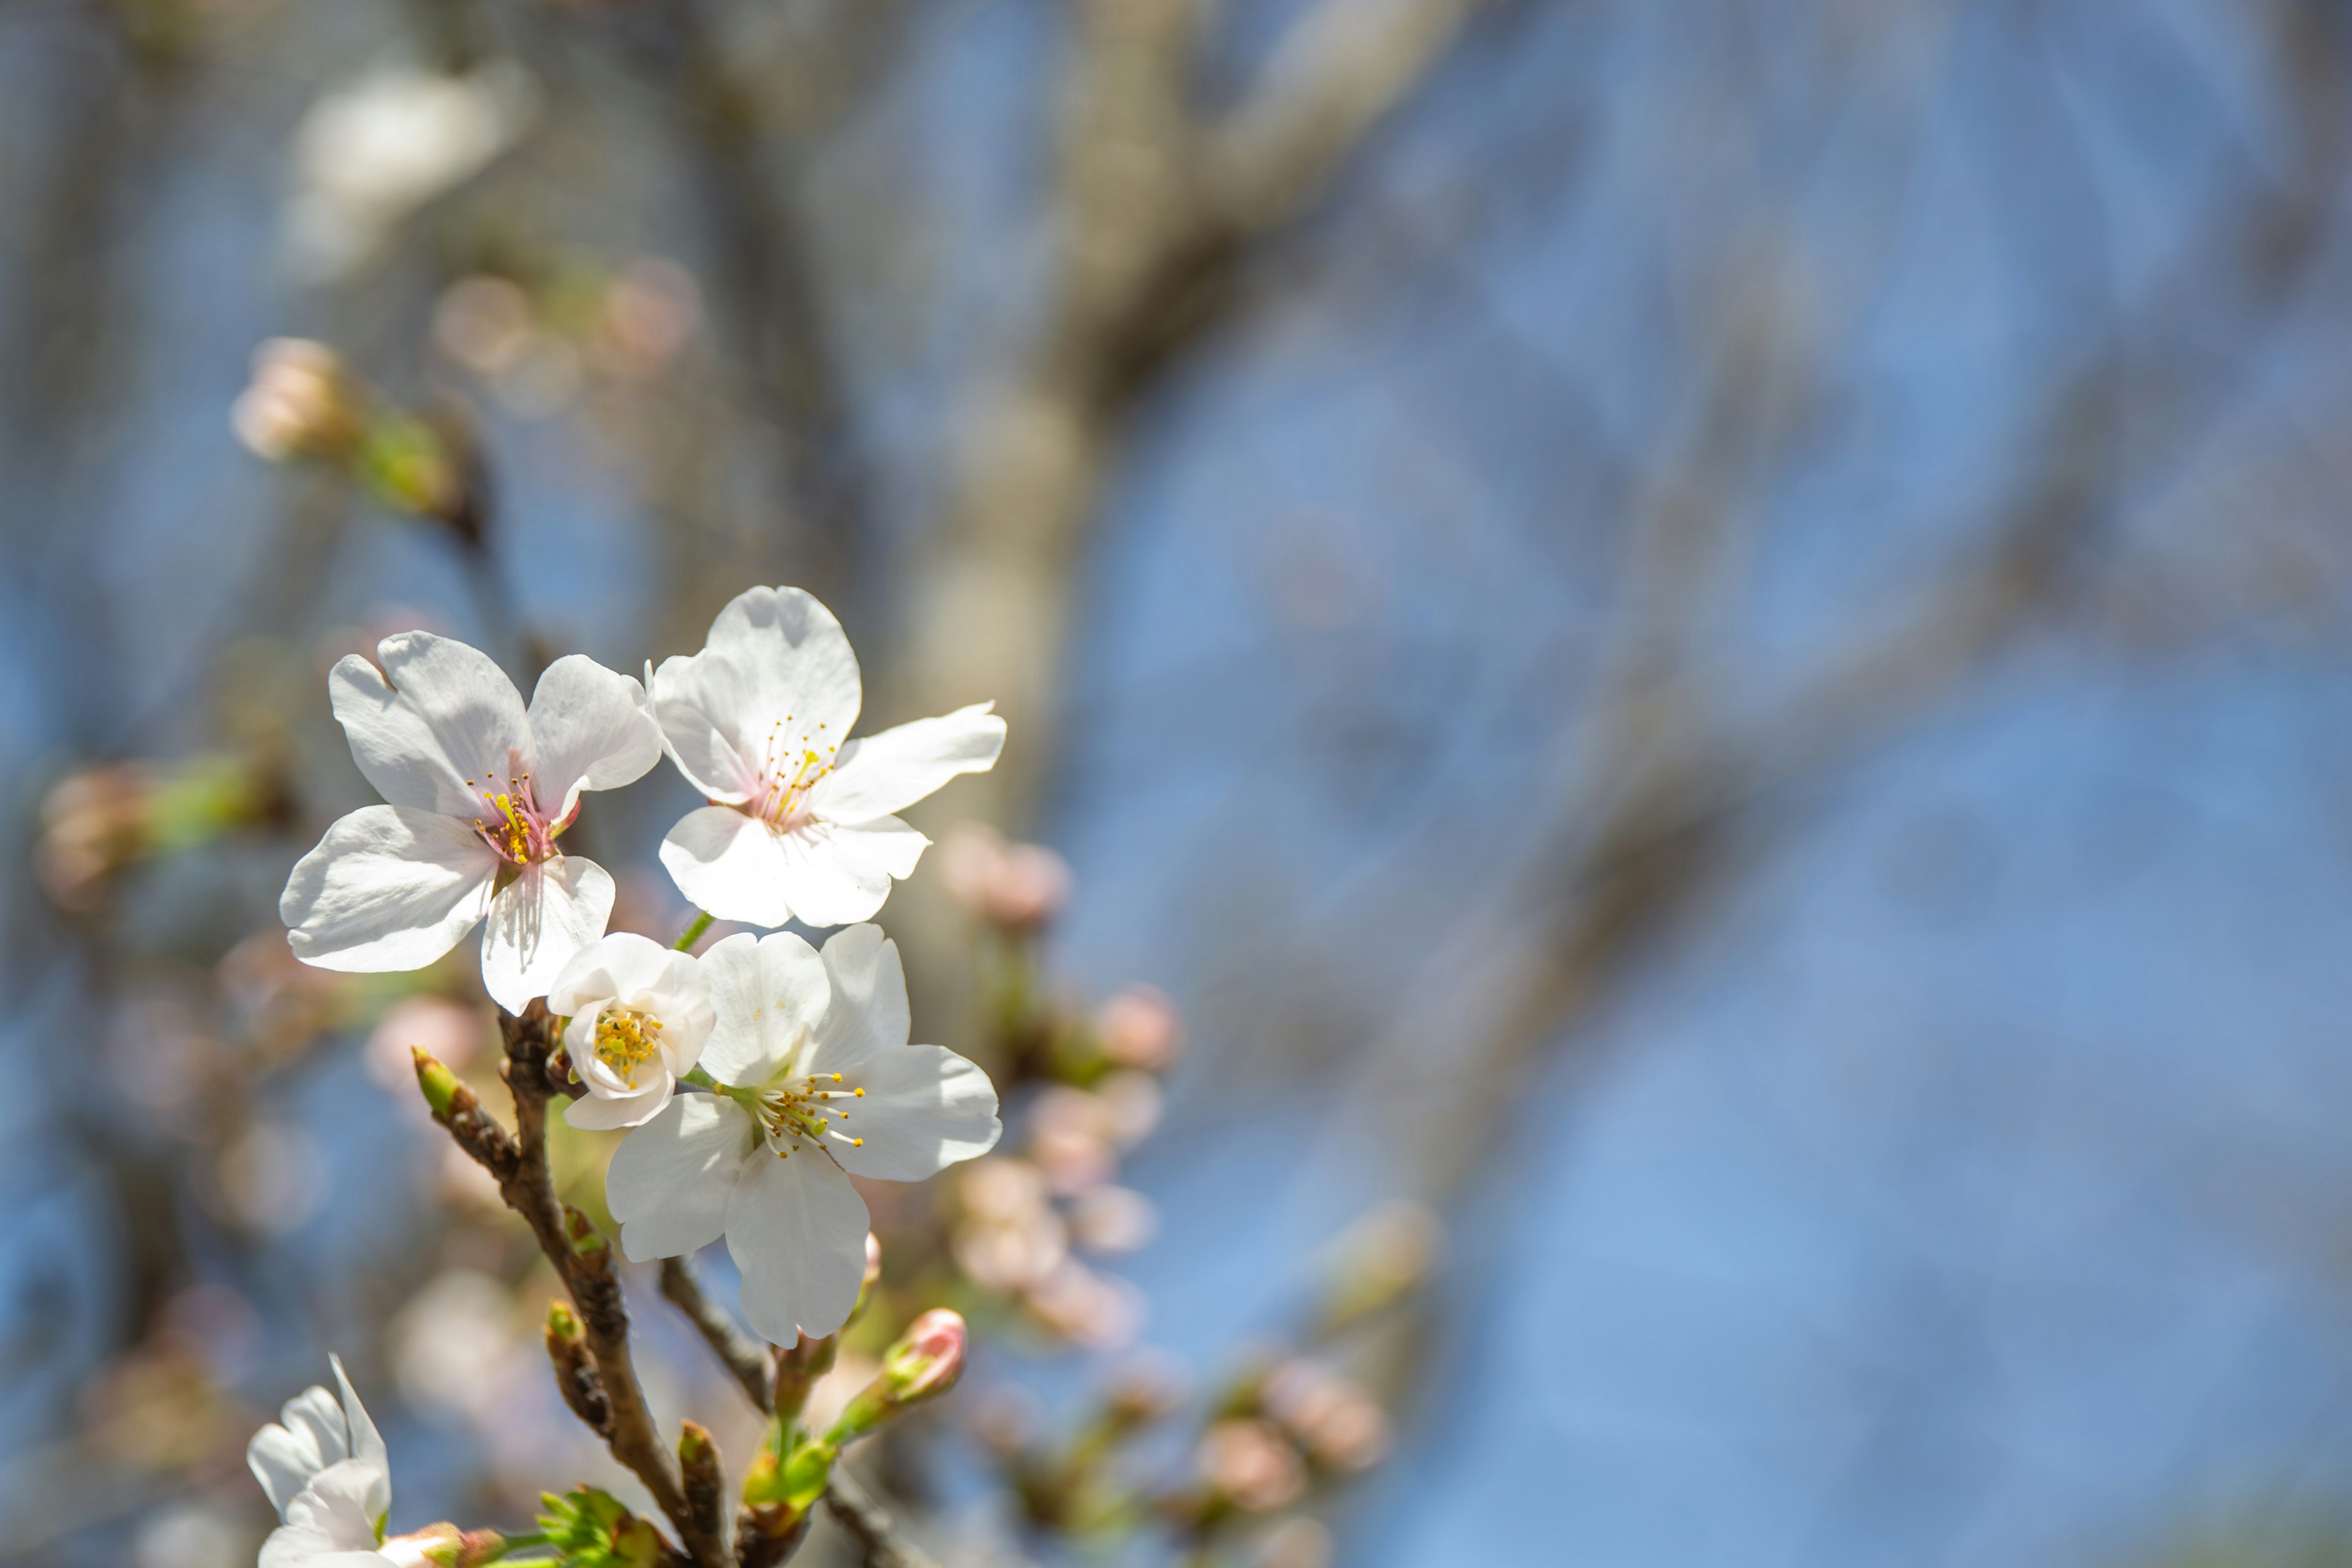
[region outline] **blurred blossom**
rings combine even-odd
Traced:
[[[216,1506],[193,1500],[170,1503],[153,1513],[139,1528],[131,1545],[131,1568],[242,1568],[253,1559],[260,1541],[242,1518]]]
[[[484,1009],[440,995],[420,994],[396,1001],[370,1035],[365,1058],[370,1075],[399,1101],[419,1103],[412,1048],[421,1048],[454,1071],[461,1072],[489,1040],[493,1026]],[[290,957],[288,961],[296,968],[317,973]]]
[[[1081,1195],[1072,1204],[1069,1214],[1069,1227],[1078,1246],[1097,1253],[1129,1253],[1148,1244],[1157,1231],[1158,1216],[1154,1205],[1140,1193],[1117,1186],[1102,1186]]]
[[[446,1270],[431,1280],[402,1308],[390,1325],[389,1337],[394,1367],[404,1397],[418,1405],[488,1423],[514,1394],[520,1361],[513,1300],[507,1287],[488,1274],[463,1268]]]
[[[1104,1056],[1116,1065],[1149,1073],[1163,1072],[1181,1057],[1183,1043],[1181,1019],[1169,998],[1155,987],[1138,985],[1126,988],[1108,1000],[1097,1012],[1096,1025],[1098,1045]]]
[[[284,240],[290,262],[300,276],[313,282],[333,281],[358,268],[383,247],[407,216],[478,173],[520,139],[537,116],[541,94],[535,82],[517,67],[502,63],[468,75],[454,76],[404,68],[381,68],[316,100],[295,132],[295,188],[283,216]]]
[[[1097,1349],[1116,1348],[1131,1342],[1144,1323],[1145,1303],[1139,1289],[1128,1281],[1098,1274],[1074,1260],[1067,1259],[1027,1287],[1023,1299],[1033,1314],[1052,1331],[1077,1344]]]
[[[254,1123],[236,1137],[221,1155],[216,1173],[221,1201],[229,1216],[251,1229],[271,1236],[293,1231],[319,1212],[328,1194],[329,1165],[313,1134],[299,1123],[273,1119]]]
[[[451,360],[481,376],[494,377],[511,363],[530,331],[532,311],[530,298],[520,285],[506,278],[478,275],[458,279],[444,291],[434,310],[432,335],[436,346]]]
[[[1265,1413],[1293,1434],[1318,1463],[1330,1469],[1349,1473],[1369,1468],[1386,1456],[1390,1443],[1389,1425],[1384,1411],[1360,1386],[1314,1362],[1301,1359],[1286,1362],[1268,1373],[1262,1387],[1261,1401]]]
[[[250,382],[233,405],[230,422],[240,442],[256,456],[276,464],[309,458],[334,460],[347,457],[358,447],[365,430],[365,393],[339,355],[326,344],[308,340],[281,338],[266,341],[254,352]]]
[[[1106,1183],[1118,1168],[1113,1146],[1114,1121],[1105,1102],[1093,1092],[1063,1085],[1050,1085],[1039,1092],[1030,1112],[1029,1158],[1045,1173],[1048,1185],[1058,1195],[1070,1196]]]
[[[1329,1568],[1337,1552],[1330,1530],[1319,1521],[1299,1516],[1278,1522],[1260,1542],[1256,1562],[1260,1568]]]
[[[950,832],[941,847],[942,879],[951,897],[991,923],[1015,931],[1031,931],[1053,921],[1066,902],[1072,887],[1067,863],[1053,850],[1033,844],[1009,843],[993,829],[979,824],[965,824]]]
[[[640,258],[627,265],[604,295],[598,348],[600,365],[629,377],[650,378],[667,369],[702,325],[701,294],[692,274],[674,261],[655,258]]]
[[[1094,1086],[1094,1092],[1103,1107],[1110,1137],[1119,1149],[1129,1149],[1145,1140],[1159,1124],[1163,1108],[1163,1094],[1158,1080],[1143,1071],[1121,1070],[1108,1075]]]
[[[958,1266],[982,1289],[1012,1294],[1060,1265],[1066,1252],[1066,1231],[1061,1217],[1051,1209],[1042,1172],[1025,1161],[993,1155],[971,1163],[961,1173],[957,1188],[964,1215],[952,1235],[951,1248]]]
[[[987,1156],[971,1163],[959,1173],[958,1194],[966,1215],[983,1221],[1007,1222],[1019,1220],[1045,1206],[1046,1197],[1043,1176],[1034,1166],[1014,1157]]]
[[[46,889],[62,908],[80,911],[97,906],[113,873],[136,859],[145,850],[146,805],[154,786],[151,770],[135,763],[115,763],[89,768],[68,775],[50,789],[41,808],[41,834],[36,850],[36,868]]]
[[[1245,1511],[1265,1511],[1286,1506],[1303,1495],[1307,1476],[1294,1447],[1270,1424],[1252,1417],[1216,1422],[1203,1434],[1195,1457],[1200,1478],[1211,1491]]]

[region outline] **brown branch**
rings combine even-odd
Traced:
[[[664,1258],[659,1268],[661,1293],[685,1315],[753,1404],[763,1414],[772,1411],[771,1358],[763,1346],[739,1331],[726,1314],[708,1300],[685,1258]]]
[[[507,1056],[499,1069],[513,1097],[517,1129],[509,1135],[462,1084],[457,1085],[438,1116],[460,1147],[495,1177],[505,1204],[523,1218],[567,1287],[610,1414],[610,1429],[602,1433],[614,1459],[636,1475],[685,1542],[688,1553],[703,1568],[719,1568],[727,1560],[721,1537],[705,1528],[690,1508],[635,1371],[628,1342],[628,1321],[611,1245],[579,1211],[559,1203],[546,1157],[546,1106],[563,1090],[548,1074],[550,1020],[542,1004],[534,1002],[520,1017],[500,1013]],[[420,1055],[420,1074],[430,1059]]]

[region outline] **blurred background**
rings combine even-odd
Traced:
[[[874,1471],[943,1563],[2241,1564],[2352,1563],[2352,369],[2347,243],[2352,15],[2324,0],[21,0],[0,10],[0,1561],[183,1568],[248,1563],[273,1519],[242,1465],[251,1430],[341,1353],[391,1441],[397,1531],[441,1518],[525,1529],[538,1491],[620,1476],[556,1399],[538,1334],[552,1277],[417,1101],[406,1049],[425,1044],[497,1095],[471,942],[420,976],[336,977],[292,963],[274,908],[287,869],[336,815],[373,800],[327,711],[327,666],[411,626],[476,641],[519,679],[573,650],[624,669],[696,647],[718,606],[755,582],[805,585],[842,615],[865,665],[867,729],[992,697],[1013,724],[1004,763],[915,815],[939,844],[879,917],[908,950],[917,1032],[986,1060],[1008,1097],[1004,1155],[877,1204],[889,1314],[956,1303],[987,1340],[964,1386]],[[583,819],[631,928],[672,937],[688,914],[652,853],[692,794],[666,766]],[[753,1417],[640,1269],[629,1282],[656,1408],[711,1424],[740,1476]],[[604,1143],[558,1149],[573,1200],[594,1210]],[[824,1526],[808,1561],[856,1560]]]

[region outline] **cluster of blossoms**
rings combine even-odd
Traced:
[[[607,1196],[629,1258],[682,1257],[724,1237],[741,1272],[744,1315],[763,1336],[783,1346],[839,1330],[856,1302],[864,1271],[867,1214],[849,1175],[916,1182],[990,1150],[1000,1134],[995,1089],[976,1065],[940,1047],[915,1045],[897,947],[868,921],[929,842],[895,815],[958,775],[993,765],[1005,729],[985,704],[855,740],[860,670],[836,619],[803,591],[753,588],[723,609],[700,653],[667,659],[640,680],[573,655],[548,667],[528,704],[490,658],[460,642],[416,631],[383,639],[375,662],[347,656],[330,675],[331,700],[361,770],[386,802],[344,816],[293,868],[279,904],[294,953],[307,964],[341,971],[414,970],[439,960],[478,925],[482,985],[512,1016],[543,997],[581,1094],[565,1114],[582,1129],[630,1130],[611,1164]],[[659,858],[703,916],[759,926],[843,927],[819,948],[791,933],[733,935],[700,956],[608,927],[616,887],[602,866],[563,848],[589,793],[632,784],[667,754],[706,800],[667,835]]]

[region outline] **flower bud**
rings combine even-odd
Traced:
[[[570,1410],[600,1436],[611,1435],[613,1412],[600,1373],[586,1348],[583,1328],[571,1308],[562,1301],[551,1301],[543,1336],[561,1394]]]
[[[825,1435],[824,1444],[835,1450],[877,1429],[905,1410],[947,1393],[961,1376],[968,1333],[964,1320],[953,1310],[936,1308],[919,1316],[884,1354],[881,1371],[866,1387],[852,1397]]]
[[[1067,900],[1072,881],[1068,866],[1058,854],[1041,846],[1008,842],[993,830],[981,825],[966,825],[950,833],[942,847],[943,876],[951,897],[991,923],[1013,933],[1034,932],[1055,919]]]
[[[1096,1019],[1097,1042],[1104,1057],[1118,1066],[1146,1072],[1161,1072],[1172,1066],[1181,1054],[1183,1040],[1181,1018],[1165,994],[1149,985],[1133,985],[1117,994],[1101,1006]]]
[[[1202,1481],[1213,1495],[1246,1512],[1263,1512],[1287,1506],[1304,1493],[1306,1471],[1296,1450],[1280,1431],[1270,1423],[1254,1418],[1237,1418],[1216,1422],[1204,1433],[1195,1458]]]
[[[421,1089],[436,1119],[446,1123],[461,1095],[469,1096],[469,1092],[449,1069],[421,1047],[412,1047],[415,1068]]]
[[[340,461],[356,449],[364,429],[364,400],[356,381],[339,356],[324,344],[299,339],[272,339],[260,345],[253,358],[252,380],[232,407],[232,425],[240,441],[256,455],[276,464],[310,457]]]

